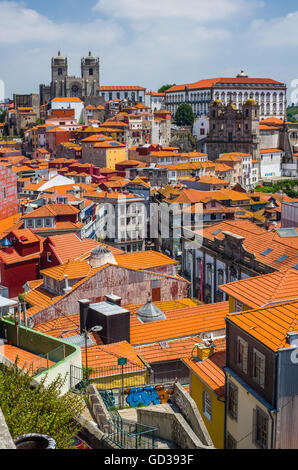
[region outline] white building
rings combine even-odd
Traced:
[[[145,95],[145,102],[146,106],[150,107],[152,111],[153,112],[158,111],[165,108],[165,99],[166,95],[165,93],[151,92],[147,92]]]
[[[199,141],[207,137],[207,136],[209,132],[209,118],[206,116],[202,115],[197,118],[194,123],[193,130],[193,134],[197,139]]]
[[[286,95],[287,89],[285,84],[268,78],[250,78],[242,71],[235,78],[216,78],[203,80],[190,84],[177,85],[172,87],[166,91],[166,107],[174,116],[180,103],[188,102],[191,106],[196,116],[205,115],[209,115],[209,103],[219,98],[225,106],[232,100],[239,108],[249,99],[254,99],[260,106],[260,119],[271,117],[276,117],[283,120],[286,116],[287,100]]]
[[[282,177],[281,169],[283,158],[285,154],[283,150],[276,148],[270,148],[268,149],[264,149],[260,150],[260,173],[261,171],[260,177],[263,178]]]
[[[69,97],[65,98],[54,98],[51,102],[51,109],[53,110],[70,109],[74,109],[75,111],[75,119],[77,123],[81,123],[83,122],[84,114],[84,103],[80,98],[72,97]]]
[[[146,88],[138,86],[101,86],[99,94],[103,97],[105,101],[110,101],[114,99],[118,99],[123,100],[128,99],[135,102],[145,103],[145,96]]]

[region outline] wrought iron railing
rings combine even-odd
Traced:
[[[109,441],[115,445],[122,449],[152,449],[156,448],[156,436],[157,428],[148,426],[143,424],[131,421],[120,419],[114,418],[109,421],[114,431],[105,438]]]

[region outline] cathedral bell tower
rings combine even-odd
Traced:
[[[90,51],[88,57],[82,58],[81,63],[81,73],[83,81],[83,92],[84,96],[89,97],[95,97],[99,95],[100,75],[100,71],[99,58],[96,58],[91,55]]]
[[[55,97],[64,97],[66,92],[66,80],[68,73],[68,67],[67,58],[62,57],[59,50],[57,57],[52,58],[51,67],[52,72],[51,95]]]

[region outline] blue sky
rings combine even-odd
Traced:
[[[80,74],[80,58],[90,50],[101,59],[101,84],[121,85],[138,84],[154,90],[165,83],[185,83],[216,76],[235,76],[242,68],[251,76],[273,78],[287,83],[289,88],[292,80],[298,78],[297,58],[298,42],[298,0],[149,0],[77,0],[53,0],[49,2],[37,0],[13,1],[0,1],[0,79],[5,81],[7,97],[14,93],[38,92],[39,83],[50,83],[50,58],[60,49],[63,54],[68,56],[70,74]]]

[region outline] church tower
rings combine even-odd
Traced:
[[[51,66],[52,72],[51,92],[51,96],[56,97],[64,97],[66,93],[66,80],[68,73],[68,65],[67,58],[62,57],[59,50],[57,57],[52,58]]]
[[[96,58],[91,55],[90,51],[88,57],[82,58],[81,63],[81,73],[83,81],[83,95],[86,97],[95,97],[99,96],[100,75],[100,71],[99,58]]]

